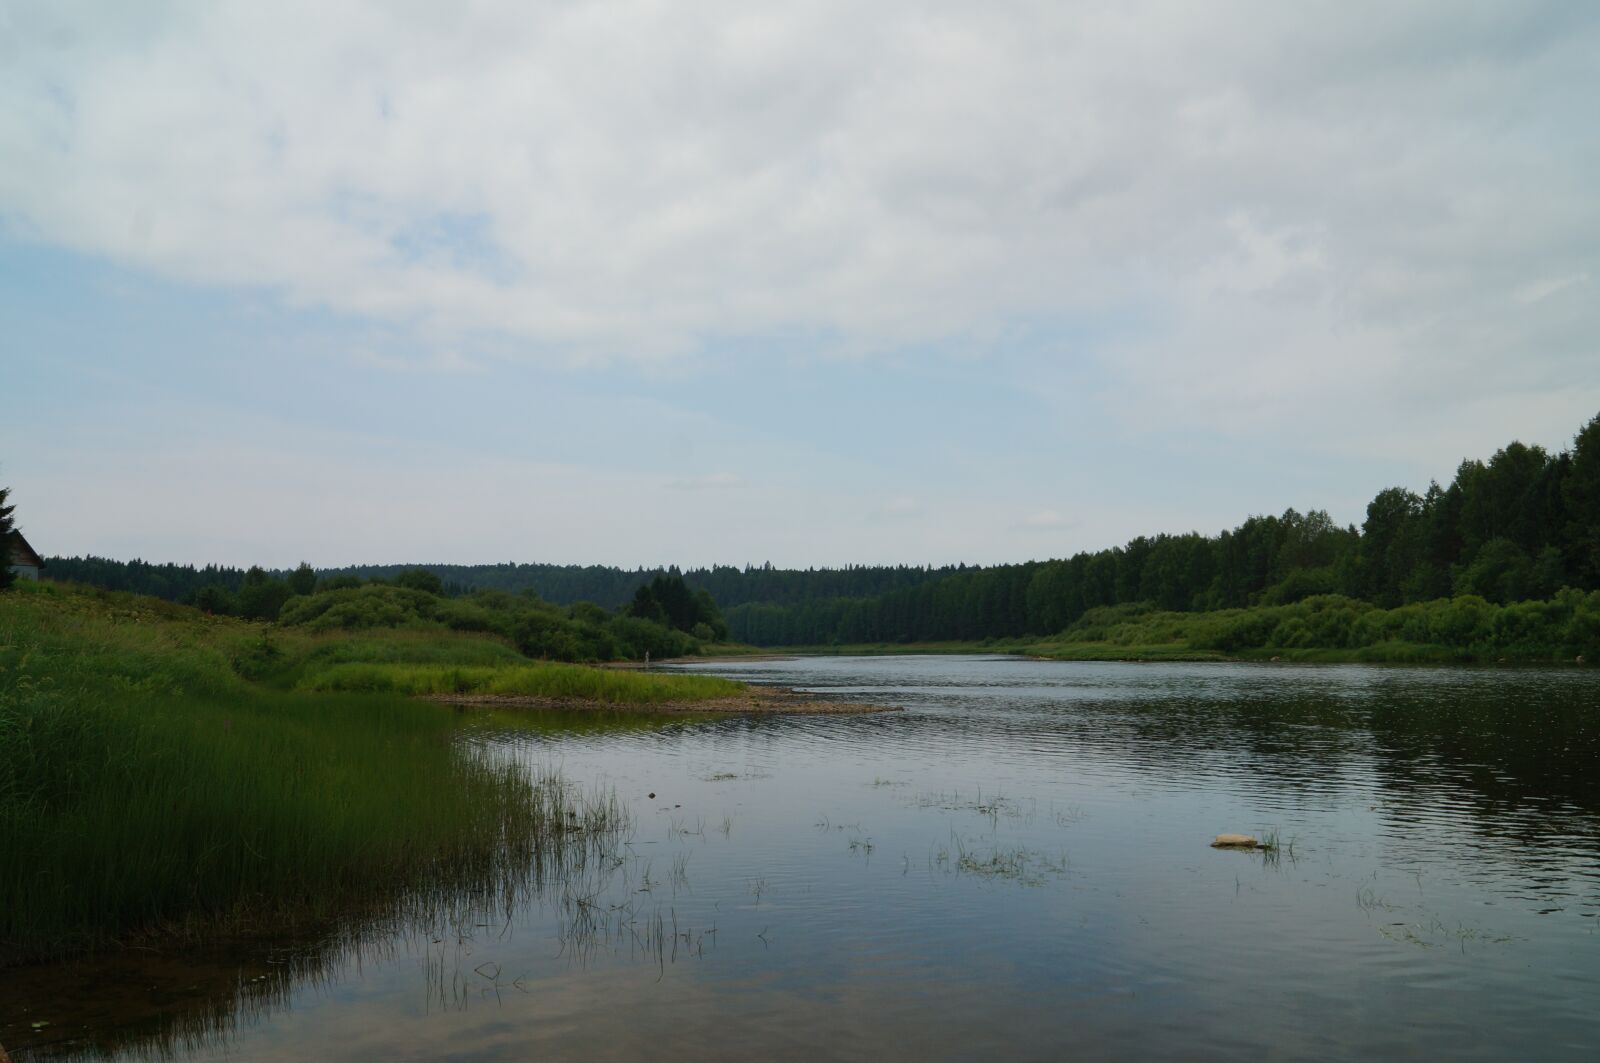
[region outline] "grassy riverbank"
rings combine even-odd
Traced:
[[[765,648],[761,652],[777,655],[833,656],[930,655],[967,654],[1014,654],[1026,652],[1035,640],[1031,638],[1011,639],[955,640],[898,643],[890,642],[873,642],[818,645],[799,645]]]
[[[1025,647],[1029,654],[1069,660],[1185,660],[1276,659],[1307,662],[1480,663],[1506,662],[1547,663],[1600,660],[1600,592],[1566,591],[1549,600],[1495,605],[1473,595],[1384,609],[1336,595],[1314,597],[1294,604],[1196,613],[1166,612],[1139,606],[1118,606],[1093,610],[1060,634]]]
[[[1497,605],[1475,596],[1461,596],[1385,609],[1338,595],[1315,596],[1293,604],[1200,612],[1165,611],[1145,603],[1095,608],[1061,632],[1050,637],[961,641],[785,646],[771,652],[809,655],[944,654],[1019,654],[1063,660],[1098,661],[1184,661],[1277,660],[1309,662],[1470,663],[1563,663],[1600,661],[1600,593],[1565,590],[1550,599]]]
[[[410,695],[468,694],[514,695],[635,706],[680,703],[733,696],[744,689],[744,684],[709,676],[648,673],[544,662],[507,666],[458,666],[454,665],[350,663],[331,666],[300,681],[299,689],[314,691],[377,692]]]
[[[80,951],[135,933],[191,935],[258,931],[382,907],[384,897],[437,895],[618,826],[621,812],[604,796],[583,796],[555,774],[536,776],[495,763],[463,737],[475,720],[397,694],[444,684],[534,686],[570,697],[643,705],[739,686],[722,681],[534,664],[498,639],[447,632],[307,632],[212,616],[148,598],[44,585],[21,585],[0,596],[0,964]]]

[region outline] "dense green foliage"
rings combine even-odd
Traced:
[[[1332,593],[1386,607],[1471,595],[1495,604],[1550,599],[1562,588],[1600,590],[1600,416],[1583,427],[1570,451],[1554,454],[1513,441],[1486,461],[1464,460],[1448,486],[1433,484],[1421,494],[1398,486],[1377,493],[1360,528],[1336,525],[1324,511],[1253,517],[1212,537],[1196,532],[1137,537],[1125,545],[1050,561],[988,567],[856,567],[800,571],[761,567],[648,570],[546,565],[424,566],[448,596],[471,588],[526,592],[554,602],[594,601],[690,633],[701,620],[683,623],[678,583],[692,600],[705,592],[726,611],[726,632],[738,641],[764,645],[822,645],[1020,638],[1057,632],[1098,607],[1142,603],[1176,613],[1291,604]],[[91,560],[51,559],[54,575],[182,598],[214,583],[218,602],[235,593],[241,602],[230,610],[255,615],[242,601],[249,573]],[[604,656],[604,643],[586,631],[552,635],[550,656]],[[325,574],[318,587],[357,584],[361,576],[405,584],[406,569],[388,565]],[[718,623],[707,620],[699,639],[724,637]],[[635,638],[622,657],[645,652]]]
[[[494,565],[375,565],[319,570],[317,587],[323,589],[357,586],[367,582],[396,583],[404,573],[423,570],[437,577],[445,595],[456,596],[472,590],[499,590],[515,594],[529,592],[553,604],[595,603],[611,611],[629,606],[639,588],[660,577],[681,577],[691,588],[708,592],[722,607],[749,602],[788,604],[838,597],[869,597],[933,581],[967,570],[968,566],[849,566],[837,569],[785,570],[766,565],[742,568],[721,566],[684,572],[675,567],[629,570],[605,566],[573,566],[505,563]],[[67,557],[50,557],[53,578],[196,604],[196,596],[210,588],[237,594],[249,570],[215,565],[197,566],[136,560],[124,562],[95,556]],[[293,572],[268,570],[269,577],[287,579]]]
[[[1072,658],[1281,656],[1287,659],[1403,661],[1499,661],[1600,660],[1600,593],[1567,589],[1548,600],[1495,604],[1475,595],[1405,604],[1389,609],[1339,595],[1314,596],[1293,604],[1194,613],[1163,611],[1139,604],[1092,609],[1060,634],[1027,649],[1031,653]]]
[[[614,616],[586,602],[567,607],[552,606],[529,594],[515,595],[497,591],[480,591],[452,599],[413,588],[383,584],[365,584],[289,598],[277,615],[280,625],[318,631],[379,628],[434,628],[493,634],[505,638],[527,657],[571,661],[604,661],[618,659],[666,658],[697,653],[701,647],[696,635],[673,629],[663,622],[626,615]]]
[[[675,657],[700,653],[703,643],[727,639],[728,628],[713,600],[704,590],[690,590],[679,575],[659,576],[639,589],[632,607],[616,615],[585,601],[563,607],[550,604],[533,594],[485,590],[450,593],[435,573],[419,568],[400,570],[388,581],[365,581],[343,572],[318,579],[309,565],[303,564],[280,578],[256,566],[242,573],[234,590],[219,578],[188,596],[189,602],[208,614],[258,620],[277,620],[281,625],[319,631],[377,628],[431,628],[499,635],[528,657],[582,662]],[[64,579],[75,568],[69,560],[56,575]]]
[[[282,689],[284,682],[361,661],[509,663],[521,659],[500,642],[443,632],[402,631],[363,636],[285,631],[141,598],[27,583],[0,599],[0,963],[89,946],[131,930],[189,925],[214,930],[383,908],[395,897],[490,886],[497,866],[524,866],[541,851],[563,844],[575,821],[601,830],[613,811],[580,803],[560,780],[493,763],[458,738],[470,722],[430,705],[390,696],[312,693]]]
[[[651,582],[638,588],[627,610],[629,616],[654,622],[678,631],[689,633],[702,640],[725,640],[728,636],[728,627],[710,593],[704,590],[691,590],[681,576],[674,574],[657,575]]]

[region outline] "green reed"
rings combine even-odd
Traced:
[[[398,698],[275,690],[241,678],[272,636],[258,625],[218,620],[140,599],[39,589],[0,596],[0,964],[82,950],[136,932],[187,934],[269,931],[276,926],[337,917],[402,893],[437,896],[462,883],[492,881],[496,867],[543,857],[584,835],[616,828],[623,814],[612,799],[576,794],[559,776],[505,764],[463,737],[462,721],[437,706]]]

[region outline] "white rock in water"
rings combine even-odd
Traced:
[[[1260,848],[1260,842],[1253,836],[1243,834],[1225,833],[1218,835],[1212,843],[1212,847],[1227,848]]]

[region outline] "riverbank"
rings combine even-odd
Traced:
[[[810,692],[778,687],[751,687],[743,692],[716,697],[656,703],[643,710],[654,714],[779,715],[858,715],[901,711],[900,707],[838,700]],[[443,704],[496,709],[527,709],[561,711],[639,713],[642,707],[636,703],[565,699],[547,696],[507,694],[431,694],[419,696],[424,700]]]
[[[879,656],[902,655],[999,654],[1023,654],[1037,641],[1035,637],[1028,636],[1014,639],[991,639],[968,641],[956,640],[900,643],[886,642],[771,647],[763,650],[772,659],[800,656]],[[690,657],[687,661],[698,660]]]
[[[1292,604],[1202,612],[1173,612],[1142,604],[1094,608],[1057,635],[966,641],[776,647],[772,652],[792,655],[967,654],[1014,654],[1069,661],[1266,661],[1320,663],[1558,664],[1579,665],[1600,660],[1600,592],[1561,591],[1552,599],[1498,605],[1471,595],[1385,609],[1363,601],[1335,595],[1316,596]]]
[[[1069,660],[1267,660],[1326,663],[1582,664],[1600,659],[1600,594],[1567,590],[1548,600],[1497,605],[1471,595],[1386,609],[1332,594],[1287,605],[1193,613],[1163,611],[1144,606],[1096,608],[1058,635],[1026,647],[1029,655]]]
[[[69,955],[128,940],[183,943],[317,924],[356,911],[379,923],[419,904],[444,903],[464,890],[493,890],[506,872],[570,852],[620,828],[627,818],[612,795],[581,790],[553,770],[532,772],[493,759],[469,738],[478,720],[405,695],[425,680],[449,691],[481,681],[485,690],[532,688],[565,701],[639,707],[738,695],[745,686],[711,677],[640,675],[529,661],[500,639],[455,632],[391,630],[308,632],[202,613],[147,597],[44,584],[22,584],[0,596],[0,966]]]

